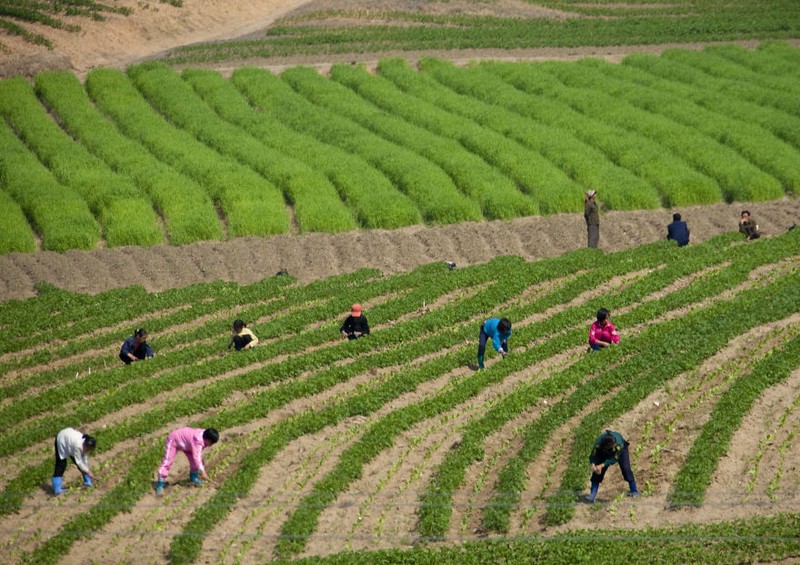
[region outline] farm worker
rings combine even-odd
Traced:
[[[202,453],[205,448],[215,444],[219,438],[219,432],[213,428],[197,428],[185,427],[173,431],[168,434],[165,445],[165,450],[161,465],[158,471],[158,479],[156,489],[156,494],[162,494],[169,471],[174,461],[177,451],[181,451],[185,453],[189,461],[190,467],[190,482],[196,485],[202,485],[204,481],[200,480],[199,475],[205,480],[209,479],[204,467],[202,459]]]
[[[512,334],[511,323],[507,318],[489,318],[481,326],[479,336],[479,344],[477,357],[479,369],[483,369],[486,344],[489,338],[491,338],[493,346],[503,358],[509,353],[508,340]]]
[[[122,345],[119,355],[119,358],[127,365],[134,362],[154,357],[154,351],[147,342],[148,334],[146,330],[141,328],[135,330],[134,335],[126,339]]]
[[[607,430],[596,438],[589,460],[592,470],[590,493],[587,498],[588,502],[594,503],[600,485],[609,466],[619,463],[623,478],[629,483],[630,496],[637,497],[638,491],[634,476],[631,468],[628,448],[629,444],[620,433]]]
[[[741,218],[739,224],[739,232],[745,235],[748,240],[758,239],[760,236],[759,228],[754,218],[750,214],[748,210],[741,211]]]
[[[370,332],[368,321],[365,315],[363,314],[361,305],[356,303],[351,306],[350,315],[344,321],[340,328],[340,332],[345,339],[352,340],[368,335]]]
[[[673,213],[673,222],[667,226],[667,239],[672,240],[677,242],[678,246],[686,246],[689,242],[690,232],[686,223],[687,222],[681,220],[681,213]]]
[[[588,247],[593,248],[597,248],[599,243],[599,226],[600,222],[598,205],[596,201],[596,190],[592,189],[585,193],[584,217],[587,225],[588,241]]]
[[[600,308],[597,313],[597,320],[591,325],[589,335],[589,345],[592,351],[596,351],[602,348],[608,347],[614,344],[618,344],[620,340],[619,336],[614,326],[610,321],[610,314],[609,310],[605,308]]]
[[[250,349],[258,343],[258,339],[252,331],[246,327],[246,325],[242,320],[238,319],[233,322],[233,331],[228,346],[229,350],[233,345],[236,351],[240,351],[243,349]]]
[[[94,476],[88,465],[88,455],[96,446],[96,441],[94,437],[85,434],[72,428],[65,428],[58,433],[55,440],[55,467],[52,482],[55,497],[68,491],[62,488],[63,480],[63,475],[67,467],[67,457],[69,457],[82,473],[84,486],[91,488],[93,485],[92,480]]]

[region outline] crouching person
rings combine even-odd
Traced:
[[[232,330],[232,334],[228,345],[228,349],[234,347],[236,351],[240,351],[250,349],[258,344],[258,339],[255,335],[246,325],[242,320],[238,319],[233,322]]]
[[[175,430],[168,434],[165,445],[165,450],[161,465],[158,471],[158,479],[156,489],[156,494],[162,494],[168,474],[178,451],[182,451],[186,455],[190,465],[190,482],[195,485],[201,485],[204,481],[200,477],[205,480],[209,479],[204,467],[202,456],[204,448],[214,445],[219,439],[219,433],[213,428],[206,429],[185,427]]]
[[[609,466],[618,463],[624,480],[628,483],[631,497],[638,497],[638,491],[633,472],[631,468],[628,448],[629,444],[620,433],[607,430],[596,438],[589,460],[592,470],[590,493],[587,498],[587,502],[594,503],[599,487]]]
[[[127,366],[133,362],[152,358],[155,354],[152,348],[147,342],[148,334],[146,330],[141,328],[135,330],[134,334],[125,340],[120,349],[119,357]]]
[[[89,488],[93,486],[94,476],[88,465],[88,455],[96,446],[95,438],[72,428],[65,428],[58,433],[55,440],[55,467],[52,482],[55,497],[68,491],[63,488],[63,476],[67,466],[67,457],[69,457],[82,473],[84,486]]]

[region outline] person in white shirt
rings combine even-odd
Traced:
[[[84,486],[92,488],[94,476],[88,465],[88,455],[96,446],[95,438],[72,428],[65,428],[59,432],[55,440],[55,470],[51,481],[55,497],[68,491],[62,487],[64,473],[67,467],[67,456],[71,459],[82,473]]]

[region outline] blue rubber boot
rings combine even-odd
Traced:
[[[69,491],[62,488],[63,481],[63,477],[52,477],[51,481],[53,486],[54,496],[57,496],[65,493]]]
[[[165,479],[159,476],[156,487],[155,492],[158,495],[162,494],[165,487]]]
[[[638,497],[639,494],[635,480],[629,482],[630,492],[630,496],[633,497]]]
[[[93,487],[93,483],[91,477],[87,474],[83,474],[83,485],[88,488],[92,488]]]
[[[193,471],[191,472],[190,473],[190,482],[195,485],[201,485],[205,482],[198,477],[199,473],[198,471]]]
[[[599,485],[595,484],[592,484],[591,487],[590,493],[587,497],[587,502],[592,503],[594,503],[595,500],[599,489]]]
[[[478,355],[477,359],[478,361],[478,368],[480,369],[484,369],[484,355]]]

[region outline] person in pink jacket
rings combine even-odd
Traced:
[[[619,336],[614,326],[610,321],[610,315],[609,310],[605,308],[601,308],[597,313],[597,320],[591,326],[589,334],[589,345],[592,351],[597,351],[602,348],[608,347],[614,344],[618,344],[620,340]]]
[[[168,434],[165,445],[165,450],[161,465],[158,471],[158,480],[156,488],[156,494],[161,494],[165,486],[167,476],[176,456],[178,450],[185,453],[190,463],[190,481],[197,486],[203,484],[198,475],[207,481],[209,478],[204,467],[202,457],[203,449],[215,444],[219,439],[219,434],[216,429],[212,428],[205,429],[199,428],[184,427],[173,431]]]

